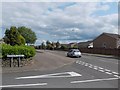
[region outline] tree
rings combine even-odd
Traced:
[[[52,44],[51,43],[48,39],[46,42],[46,45]]]
[[[37,39],[35,32],[34,33],[31,29],[24,26],[20,27],[18,27],[18,32],[24,37],[27,44],[34,44]]]
[[[56,43],[56,48],[59,49],[60,48],[60,44],[58,40]]]
[[[45,42],[42,42],[41,47],[42,49],[46,49],[46,47],[44,43]]]
[[[5,43],[9,44],[13,46],[16,45],[20,45],[25,44],[25,42],[24,44],[25,40],[20,34],[17,30],[18,29],[14,26],[11,26],[9,31],[9,29],[6,29],[4,38],[3,38]]]
[[[25,40],[23,36],[21,34],[20,36],[19,34],[18,39],[21,44],[19,45],[25,45]]]
[[[47,39],[46,44],[47,49],[51,49],[52,47],[52,45],[50,41],[48,40]]]
[[[56,49],[56,43],[52,42],[51,44],[53,51],[55,47]]]
[[[9,29],[6,29],[4,38],[3,38],[5,43],[9,44],[10,43],[10,39],[9,36],[10,38],[9,33]]]

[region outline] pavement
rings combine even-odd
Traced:
[[[34,70],[22,72],[8,73],[3,73],[2,80],[2,86],[0,86],[0,87],[7,88],[11,87],[14,88],[118,88],[118,81],[120,77],[120,75],[118,71],[118,60],[114,58],[110,58],[98,57],[91,55],[85,55],[83,54],[81,58],[72,58],[66,57],[66,52],[64,51],[44,51],[48,53],[46,53],[44,59],[42,57],[39,56],[43,54],[38,55],[39,60],[42,60],[41,59],[46,61],[44,62],[45,68],[41,70]],[[60,65],[60,67],[54,68],[51,66],[54,65],[54,67]],[[66,63],[65,65],[63,64]],[[41,51],[40,53],[42,53]],[[61,61],[61,65],[60,63]],[[50,67],[49,65],[50,63]],[[38,67],[37,65],[36,67]],[[54,61],[51,61],[52,60]],[[41,65],[42,67],[42,64]],[[52,69],[49,69],[50,68]]]
[[[108,58],[112,58],[119,59],[119,57],[118,56],[108,55],[96,54],[84,53],[81,54],[91,56],[99,57]]]

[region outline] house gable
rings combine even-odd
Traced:
[[[93,41],[93,47],[96,48],[117,48],[117,39],[118,41],[117,36],[116,34],[112,34],[104,33],[102,34],[95,39]]]

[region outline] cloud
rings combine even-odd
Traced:
[[[16,2],[12,3],[6,2],[3,5],[2,9],[3,9],[2,13],[3,17],[3,26],[4,28],[8,28],[13,25],[18,26],[26,26],[30,28],[32,28],[33,31],[36,32],[38,39],[36,43],[38,44],[42,42],[43,40],[47,40],[56,41],[61,40],[61,42],[75,41],[81,41],[85,40],[94,39],[95,37],[103,32],[108,32],[117,33],[118,21],[117,13],[106,14],[101,16],[102,15],[97,14],[96,16],[95,12],[98,11],[106,11],[110,10],[111,5],[110,7],[109,3],[103,3],[105,4],[97,3],[88,3],[84,2],[78,3],[65,3],[61,2],[57,3],[58,2],[53,3],[45,2],[38,2],[40,3],[34,2],[22,2],[24,3]]]

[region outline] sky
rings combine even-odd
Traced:
[[[4,32],[6,28],[10,28],[10,26],[14,26],[18,27],[21,26],[25,26],[32,29],[36,34],[37,36],[37,40],[35,44],[38,45],[42,43],[40,42],[45,42],[46,40],[53,41],[60,41],[61,43],[80,42],[90,40],[92,40],[102,33],[104,32],[111,33],[118,33],[118,3],[116,2],[3,2],[2,5],[2,33],[0,33],[0,36],[4,36]]]

